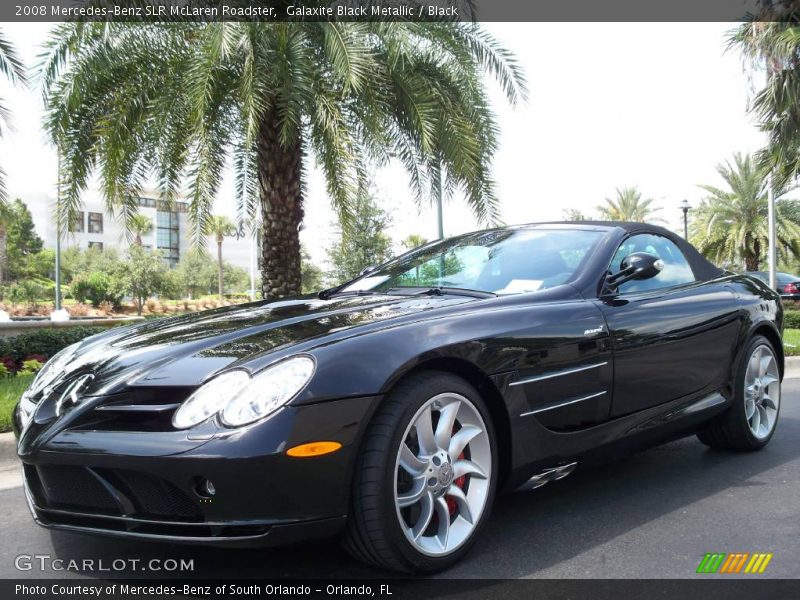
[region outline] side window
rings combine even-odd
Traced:
[[[646,252],[655,255],[664,261],[664,269],[655,277],[645,280],[634,280],[626,282],[619,287],[620,294],[646,291],[666,288],[688,283],[694,282],[695,278],[691,268],[682,252],[672,241],[659,235],[645,234],[638,234],[630,237],[623,242],[615,254],[610,269],[613,273],[620,269],[620,264],[627,255],[634,252]]]

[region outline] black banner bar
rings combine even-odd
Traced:
[[[593,22],[692,21],[743,21],[756,14],[770,20],[772,16],[762,16],[766,0],[406,0],[38,0],[4,0],[0,5],[0,21],[10,22],[82,20],[116,22],[165,22],[186,20],[215,22],[236,21],[284,22],[298,20],[321,21],[438,21],[443,20],[497,22],[551,22],[588,21]],[[771,2],[773,9],[783,3]]]
[[[772,580],[759,577],[711,577],[707,579],[689,580],[543,580],[383,579],[350,581],[296,580],[138,580],[134,579],[105,581],[85,579],[35,580],[0,580],[0,597],[6,600],[27,598],[33,600],[146,600],[172,598],[197,598],[210,600],[260,598],[320,600],[330,598],[413,600],[447,597],[460,600],[481,600],[534,598],[559,600],[591,598],[601,600],[653,600],[701,597],[705,600],[758,600],[762,598],[787,599],[800,597],[800,580]]]

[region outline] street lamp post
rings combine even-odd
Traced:
[[[777,257],[776,238],[776,226],[775,197],[773,183],[773,177],[771,173],[767,180],[768,204],[768,275],[769,285],[773,290],[776,289],[776,261]]]
[[[69,313],[62,307],[61,288],[61,222],[60,224],[62,183],[61,178],[61,156],[60,149],[57,149],[57,167],[58,171],[57,178],[56,209],[56,236],[55,269],[55,288],[54,309],[50,315],[50,321],[65,321],[70,319]]]
[[[61,249],[60,245],[61,235],[61,229],[59,221],[61,210],[61,159],[59,150],[57,160],[57,199],[56,222],[56,243],[55,266],[55,310],[59,312],[61,308],[60,269]]]
[[[691,208],[691,206],[688,201],[689,200],[684,199],[680,205],[683,212],[684,230],[684,238],[688,241],[688,212]]]
[[[443,206],[441,172],[441,163],[440,163],[438,175],[434,180],[434,193],[437,206],[437,213],[438,235],[439,240],[444,239],[443,218]]]

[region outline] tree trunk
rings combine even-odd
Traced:
[[[759,267],[761,255],[761,245],[759,239],[754,239],[753,244],[753,250],[751,254],[745,256],[745,267],[747,271],[757,271]]]
[[[758,257],[752,256],[746,256],[745,259],[745,269],[748,271],[758,271],[759,263]]]
[[[224,300],[224,293],[223,270],[222,247],[222,239],[218,238],[217,241],[217,250],[218,272],[218,292],[220,301]]]
[[[262,247],[262,296],[267,299],[301,294],[301,266],[299,230],[304,214],[301,185],[303,150],[299,140],[287,148],[280,144],[277,119],[267,114],[260,127],[258,145],[258,178],[263,228]]]

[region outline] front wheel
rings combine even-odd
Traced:
[[[352,508],[344,547],[358,559],[395,571],[427,573],[444,569],[458,561],[468,550],[488,516],[496,487],[497,463],[494,434],[488,412],[477,391],[464,380],[448,373],[426,372],[415,375],[398,385],[384,401],[368,430],[355,471]]]
[[[765,446],[772,437],[779,417],[781,396],[780,372],[774,348],[769,340],[762,336],[753,336],[740,360],[734,381],[733,405],[729,409],[698,434],[699,439],[709,447],[743,450],[757,450]]]

